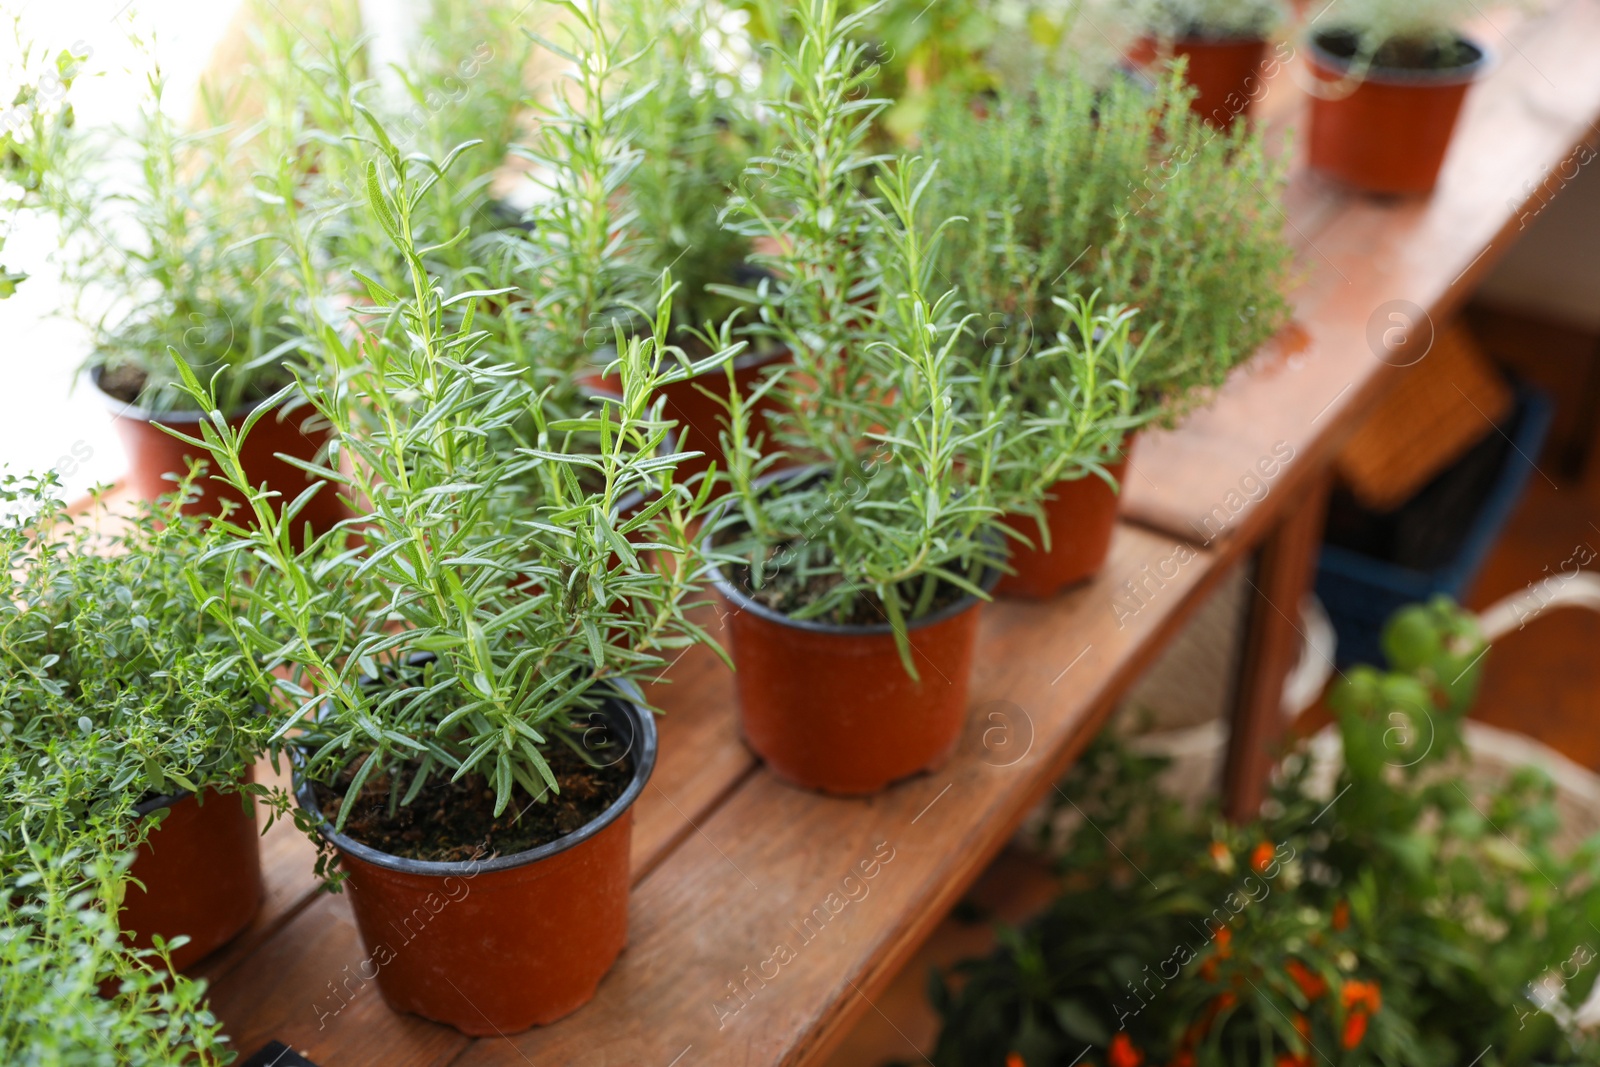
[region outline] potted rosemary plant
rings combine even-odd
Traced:
[[[1210,128],[1187,107],[1193,95],[1170,70],[1151,93],[1123,79],[1101,89],[1076,72],[1043,79],[1027,91],[996,93],[980,116],[959,96],[944,97],[930,118],[926,152],[939,164],[923,217],[926,232],[959,213],[971,221],[945,230],[938,266],[972,308],[985,310],[966,349],[972,368],[1017,401],[1006,410],[1006,460],[996,471],[1011,500],[1037,499],[1028,484],[1042,472],[1058,475],[1045,508],[1015,507],[1012,526],[1039,550],[1051,545],[1068,556],[1033,574],[1022,570],[1045,559],[1019,549],[1006,587],[1018,594],[1044,596],[1100,570],[1110,543],[1120,474],[1137,429],[1153,420],[1175,420],[1286,322],[1288,308],[1281,291],[1290,257],[1272,201],[1283,187],[1282,169],[1266,160],[1260,138],[1240,127],[1225,133]],[[1097,293],[1104,306],[1119,308],[1107,322],[1084,316],[1084,303],[1063,295]],[[1110,363],[1089,379],[1080,356],[1089,352]],[[1041,456],[1032,432],[1066,451]],[[1080,424],[1089,410],[1105,420],[1097,429]]]
[[[1269,38],[1284,18],[1283,0],[1130,0],[1124,16],[1140,35],[1131,55],[1136,62],[1145,63],[1165,57],[1185,59],[1185,78],[1196,91],[1190,107],[1215,127],[1226,129],[1247,112],[1252,101],[1262,93]]]
[[[1423,5],[1392,4],[1377,0],[1357,0],[1331,9],[1328,18],[1310,32],[1308,52],[1316,81],[1312,96],[1309,154],[1312,167],[1358,189],[1381,194],[1426,194],[1435,187],[1467,89],[1486,70],[1490,57],[1486,45],[1462,35],[1460,26],[1480,13],[1472,0],[1451,0]]]
[[[235,555],[258,564],[241,606],[211,605],[277,698],[280,731],[297,767],[300,818],[350,880],[357,921],[387,1003],[475,1034],[507,1033],[560,1018],[586,1002],[626,942],[632,808],[654,767],[656,731],[634,682],[661,673],[665,651],[706,639],[684,613],[705,566],[691,550],[690,530],[708,504],[709,483],[695,496],[672,477],[677,456],[659,454],[669,431],[652,403],[666,376],[654,335],[630,337],[618,347],[623,396],[583,416],[547,423],[526,375],[483,350],[473,308],[480,294],[447,295],[422,258],[446,222],[426,216],[428,187],[449,177],[449,166],[405,154],[375,125],[379,153],[368,169],[369,207],[407,265],[412,289],[402,297],[371,281],[359,336],[324,335],[339,373],[299,383],[349,462],[323,472],[366,506],[347,526],[296,550],[285,531],[297,508],[248,483],[240,458],[254,418],[237,430],[215,412],[214,390],[180,364],[189,396],[214,413],[201,429],[223,477],[250,502],[250,523],[223,522]],[[637,491],[649,501],[626,517],[621,502]],[[656,311],[658,332],[670,321],[670,297]],[[531,417],[538,432],[518,443],[519,428]]]
[[[138,844],[120,920],[137,946],[186,935],[188,943],[173,949],[172,963],[184,968],[230,939],[254,918],[262,893],[252,781],[254,760],[265,750],[270,724],[260,713],[260,690],[226,630],[213,624],[201,606],[205,596],[229,597],[233,579],[222,560],[208,554],[218,539],[178,513],[179,496],[117,516],[98,504],[86,515],[71,515],[55,495],[53,476],[0,480],[0,541],[6,554],[9,589],[0,602],[0,624],[6,661],[0,676],[0,750],[4,750],[5,793],[14,803],[7,839],[78,843],[110,856]]]
[[[41,185],[41,199],[60,219],[64,231],[63,272],[76,294],[73,314],[89,328],[92,343],[84,374],[107,403],[129,456],[128,483],[137,495],[152,500],[171,491],[172,480],[186,472],[192,453],[160,427],[193,428],[199,415],[185,408],[171,351],[209,371],[228,368],[222,401],[234,419],[293,379],[284,365],[295,360],[299,341],[287,301],[290,279],[271,246],[259,240],[260,218],[232,131],[223,128],[185,134],[163,110],[161,75],[149,76],[150,91],[135,131],[117,133],[108,144],[86,137],[61,145]],[[305,472],[277,456],[310,461],[326,441],[326,434],[287,393],[281,405],[252,442],[249,460],[253,482],[268,481],[294,493],[307,484]],[[328,494],[308,507],[304,517],[322,529],[338,520],[337,502]],[[221,505],[214,483],[202,482],[188,509],[212,515]],[[124,187],[110,180],[117,159],[130,155],[138,176]]]
[[[907,162],[883,167],[860,149],[883,102],[861,94],[873,72],[852,36],[863,16],[840,17],[838,0],[812,0],[798,10],[799,41],[773,53],[783,78],[782,94],[769,105],[782,138],[775,153],[752,164],[751,192],[734,200],[735,224],[779,250],[758,258],[774,278],[745,297],[759,304],[761,326],[793,352],[793,364],[767,383],[773,432],[783,451],[763,458],[748,417],[754,398],[730,395],[729,502],[710,539],[718,558],[714,579],[725,608],[745,738],[777,775],[807,787],[840,794],[870,793],[945,760],[963,729],[978,614],[1001,553],[992,480],[999,419],[961,386],[956,349],[967,324],[956,317],[954,293],[927,297],[939,235],[927,241],[914,223],[929,180]],[[802,465],[774,472],[780,461]],[[876,198],[863,189],[875,177]]]

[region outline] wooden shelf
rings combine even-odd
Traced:
[[[1097,580],[1046,605],[997,604],[985,610],[967,734],[948,767],[865,800],[830,799],[787,787],[761,769],[738,738],[730,675],[708,652],[687,654],[656,695],[663,707],[659,769],[638,805],[629,946],[591,1004],[555,1025],[506,1038],[477,1040],[386,1008],[374,983],[351,979],[365,955],[346,899],[317,890],[310,875],[311,847],[287,824],[273,828],[263,846],[270,877],[267,910],[245,937],[203,965],[216,1011],[241,1051],[281,1039],[327,1067],[360,1064],[766,1065],[816,1063],[840,1040],[1105,721],[1113,706],[1224,574],[1292,518],[1311,515],[1331,457],[1370,401],[1400,373],[1377,358],[1366,341],[1369,318],[1388,300],[1408,299],[1442,320],[1516,235],[1520,210],[1547,172],[1595,136],[1600,107],[1600,67],[1589,55],[1600,36],[1600,0],[1564,0],[1540,16],[1498,19],[1482,32],[1501,54],[1496,71],[1472,92],[1443,182],[1432,199],[1389,202],[1354,197],[1298,170],[1284,209],[1304,273],[1294,296],[1297,324],[1230,379],[1212,407],[1140,442],[1110,563]],[[1266,604],[1284,616],[1304,582],[1310,521],[1274,541],[1289,581],[1260,580]],[[1304,124],[1292,69],[1272,82],[1263,113],[1272,128]],[[1282,441],[1295,453],[1260,501],[1238,492],[1240,480]],[[1242,722],[1273,713],[1273,662],[1266,667]],[[1195,525],[1231,500],[1241,503],[1215,537]],[[845,885],[844,878],[877,859],[875,877]],[[1252,728],[1249,743],[1262,751],[1273,735]]]

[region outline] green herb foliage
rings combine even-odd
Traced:
[[[1181,71],[1171,71],[1151,89],[1129,79],[1098,88],[1076,71],[1042,80],[1027,93],[1003,92],[977,109],[963,96],[945,98],[930,121],[927,153],[938,162],[938,179],[924,206],[929,229],[958,214],[969,221],[946,232],[938,267],[972,307],[986,311],[985,337],[999,337],[1013,352],[1044,344],[1071,327],[1071,305],[1056,298],[1097,291],[1109,303],[1139,310],[1135,337],[1160,325],[1132,381],[1143,413],[1159,406],[1168,416],[1184,410],[1277,331],[1289,312],[1282,293],[1289,257],[1277,202],[1283,186],[1282,167],[1266,161],[1259,135],[1241,129],[1221,134],[1190,113]]]
[[[499,815],[520,791],[527,804],[557,788],[542,749],[557,742],[575,743],[574,720],[620,683],[651,677],[664,667],[663,653],[705,638],[684,614],[703,565],[689,550],[690,526],[705,508],[709,487],[694,497],[672,479],[677,457],[660,455],[668,430],[650,405],[661,382],[655,339],[634,337],[618,344],[624,397],[573,419],[547,422],[521,369],[490,361],[474,323],[476,302],[500,293],[446,293],[428,272],[419,238],[431,186],[446,177],[466,145],[440,163],[401,152],[374,121],[367,183],[370,209],[408,267],[412,286],[404,296],[367,281],[373,305],[360,311],[370,324],[352,339],[325,332],[339,373],[298,383],[337,440],[325,478],[343,486],[357,518],[296,550],[290,533],[305,497],[286,503],[244,480],[239,445],[264,407],[237,432],[215,415],[201,429],[223,477],[250,500],[249,523],[227,524],[231,556],[259,563],[252,584],[232,603],[211,605],[280,696],[279,729],[304,756],[303,773],[330,784],[349,768],[348,796],[377,774],[392,783],[391,804],[409,803],[432,774],[482,774],[492,785]],[[203,408],[214,408],[211,389],[189,374],[185,386]],[[657,328],[670,317],[670,296],[662,296]],[[536,432],[519,440],[520,428],[531,418]],[[417,653],[433,653],[432,663],[416,666]]]
[[[1123,1067],[1142,1062],[1194,1065],[1274,1064],[1285,1067],[1379,1063],[1405,1067],[1593,1063],[1593,1038],[1570,1027],[1572,1010],[1591,992],[1599,966],[1600,840],[1558,850],[1552,782],[1528,767],[1489,791],[1463,778],[1462,724],[1481,679],[1483,646],[1473,617],[1442,601],[1400,612],[1384,636],[1392,671],[1356,668],[1331,696],[1343,757],[1327,776],[1304,751],[1288,757],[1262,817],[1242,827],[1187,814],[1159,796],[1152,763],[1102,746],[1083,761],[1063,789],[1084,814],[1060,853],[1065,892],[1037,922],[1005,933],[995,956],[959,965],[960,988],[935,978],[932,995],[946,1022],[933,1062],[945,1065],[1003,1065],[1013,1053],[1028,1065],[1067,1064],[1076,1058]]]
[[[793,367],[767,384],[778,441],[794,458],[819,465],[811,477],[759,484],[777,457],[761,458],[760,443],[746,439],[751,397],[732,404],[730,551],[748,568],[752,590],[794,617],[892,624],[908,671],[915,674],[904,639],[905,624],[931,611],[942,588],[978,594],[983,572],[1001,546],[990,535],[996,514],[992,483],[999,420],[961,389],[956,347],[965,334],[952,291],[934,297],[932,271],[940,234],[924,235],[914,224],[933,173],[908,161],[888,165],[862,149],[883,102],[863,95],[872,75],[863,44],[851,42],[866,14],[841,17],[835,0],[813,0],[798,15],[804,32],[795,48],[775,51],[785,92],[768,103],[781,141],[775,152],[752,163],[750,190],[736,198],[731,213],[741,230],[782,250],[757,259],[774,277],[743,296],[759,308],[761,332],[793,352]],[[861,191],[875,174],[876,198]]]

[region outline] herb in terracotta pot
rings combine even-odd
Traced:
[[[945,98],[930,120],[927,153],[939,163],[923,218],[926,231],[958,212],[970,221],[946,229],[938,266],[970,306],[985,312],[972,331],[978,342],[966,349],[971,362],[1008,389],[1018,376],[1038,374],[1037,404],[1052,380],[1067,390],[1058,410],[1068,420],[1102,401],[1072,390],[1081,377],[1060,358],[1070,351],[1057,338],[1128,364],[1094,383],[1115,409],[1105,424],[1111,442],[1090,458],[1068,452],[1054,471],[1043,454],[1029,457],[1024,435],[1020,471],[1007,476],[1014,490],[1037,473],[1070,478],[1072,465],[1101,483],[1076,487],[1093,498],[1078,516],[1084,528],[1051,539],[1096,550],[1058,576],[1073,581],[1099,569],[1116,515],[1095,467],[1114,476],[1132,442],[1124,439],[1153,419],[1171,420],[1202,399],[1285,322],[1288,308],[1281,293],[1290,257],[1272,201],[1282,188],[1282,169],[1266,161],[1259,137],[1239,129],[1224,133],[1211,129],[1186,107],[1191,96],[1176,72],[1167,72],[1152,94],[1124,80],[1102,88],[1073,73],[1042,80],[1028,93],[999,92],[979,116],[960,97]],[[1081,322],[1083,305],[1063,296],[1098,292],[1101,305],[1138,312],[1118,326]],[[1029,414],[1025,403],[1008,410],[1005,440],[1017,441]],[[1075,507],[1058,485],[1045,509]],[[1053,592],[1054,577],[1035,587],[1035,596]]]
[[[1185,59],[1185,80],[1196,90],[1190,108],[1219,128],[1229,128],[1265,90],[1265,82],[1278,65],[1267,63],[1268,40],[1285,16],[1282,0],[1130,0],[1119,14],[1141,35],[1131,54],[1140,62],[1169,57]]]
[[[286,366],[298,360],[299,336],[287,303],[291,280],[286,262],[263,237],[263,215],[251,190],[238,131],[224,128],[184,133],[163,110],[164,84],[155,73],[135,128],[64,139],[40,183],[40,199],[59,219],[64,236],[58,258],[73,297],[72,313],[90,332],[90,350],[84,373],[104,399],[129,455],[128,484],[137,495],[151,500],[170,491],[172,477],[186,472],[190,455],[159,427],[192,427],[197,414],[185,409],[172,351],[208,374],[226,369],[220,403],[234,417],[293,380]],[[259,436],[250,458],[253,476],[296,493],[307,484],[304,472],[275,457],[279,453],[310,461],[326,437],[285,394],[286,402]],[[202,481],[189,510],[213,514],[222,505],[213,485]],[[337,520],[321,503],[306,516],[325,526]],[[136,178],[119,180],[119,163],[132,163]]]
[[[1355,188],[1382,194],[1425,194],[1437,183],[1466,91],[1486,70],[1490,57],[1486,45],[1462,34],[1462,26],[1482,15],[1473,0],[1439,0],[1426,4],[1397,4],[1376,0],[1353,0],[1331,9],[1310,31],[1308,50],[1315,81],[1312,93],[1309,156],[1312,167]]]
[[[369,207],[409,267],[412,289],[402,296],[369,282],[368,326],[336,355],[341,374],[301,386],[333,430],[345,471],[329,470],[365,508],[350,525],[296,551],[287,533],[295,509],[244,483],[239,432],[217,416],[202,427],[221,474],[250,501],[250,523],[225,523],[236,555],[258,562],[242,608],[214,607],[277,696],[278,729],[297,764],[302,821],[339,860],[380,989],[390,1005],[475,1033],[509,1032],[557,1019],[586,1002],[626,942],[631,813],[655,762],[655,728],[634,683],[660,674],[673,650],[706,638],[685,615],[705,565],[691,549],[690,531],[706,507],[709,484],[694,496],[672,477],[677,456],[659,454],[668,432],[653,396],[664,380],[653,336],[628,338],[618,349],[623,396],[582,417],[545,423],[527,377],[483,349],[471,294],[447,295],[423,263],[428,185],[449,178],[449,166],[403,154],[374,127],[384,149],[368,170]],[[197,403],[210,406],[210,390],[191,374],[185,384]],[[514,438],[532,411],[538,433],[519,448]],[[626,515],[622,504],[641,493],[647,501]],[[656,324],[670,322],[670,300],[663,299]]]
[[[224,560],[209,554],[219,539],[178,514],[177,498],[115,516],[98,504],[86,515],[69,514],[50,479],[9,477],[0,482],[0,538],[10,588],[0,600],[0,749],[4,793],[11,806],[0,832],[6,850],[25,848],[26,841],[50,841],[114,856],[142,843],[131,872],[144,886],[129,886],[120,920],[137,944],[149,946],[154,936],[190,939],[172,954],[177,966],[187,966],[227,941],[253,918],[262,897],[257,828],[250,800],[253,763],[265,749],[270,724],[259,712],[264,690],[242,660],[228,630],[214,624],[201,605],[207,597],[231,598],[234,580]]]
[[[785,454],[763,458],[749,427],[750,400],[731,396],[730,499],[714,541],[721,555],[716,582],[726,606],[745,738],[777,774],[803,785],[835,793],[868,793],[944,761],[962,733],[979,609],[1001,550],[993,483],[999,421],[962,386],[956,349],[967,324],[957,316],[954,294],[927,296],[937,247],[913,224],[930,178],[909,162],[885,166],[861,150],[881,102],[861,95],[872,72],[852,35],[862,19],[840,17],[835,0],[813,0],[798,12],[802,33],[795,47],[775,51],[785,91],[769,105],[781,137],[775,153],[752,164],[751,194],[735,200],[737,225],[781,251],[758,258],[774,279],[747,297],[759,303],[761,328],[793,352],[793,364],[770,386],[772,431]],[[803,465],[772,474],[779,460]],[[862,191],[872,177],[877,196]]]
[[[173,972],[171,960],[163,949],[130,950],[124,943],[111,910],[129,878],[125,867],[111,856],[58,841],[35,840],[21,847],[8,840],[0,859],[0,1043],[0,1060],[8,1064],[123,1064],[132,1067],[163,1067],[180,1062],[208,1067],[224,1062],[229,1052],[219,1024],[204,1002],[202,984]]]
[[[1147,330],[1137,345],[1131,338],[1137,312],[1113,306],[1099,311],[1095,297],[1066,300],[1054,298],[1069,317],[1055,344],[1034,351],[976,344],[974,372],[993,396],[1009,398],[1002,454],[996,477],[1007,497],[1024,503],[1008,520],[1017,535],[1010,544],[1010,569],[996,588],[999,594],[1043,600],[1099,572],[1108,554],[1132,435],[1156,412],[1140,405],[1136,390],[1141,361],[1159,333],[1159,325]]]

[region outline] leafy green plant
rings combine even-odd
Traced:
[[[35,841],[19,852],[7,851],[0,881],[0,1055],[6,1062],[84,1067],[114,1063],[136,1067],[165,1067],[173,1063],[222,1064],[233,1059],[219,1025],[203,1001],[203,984],[174,973],[164,950],[131,951],[123,943],[111,909],[127,880],[126,859],[82,852],[60,842]]]
[[[134,809],[139,802],[188,790],[259,791],[240,782],[265,747],[270,729],[237,648],[225,629],[212,625],[192,592],[226,596],[233,580],[224,560],[209,554],[219,538],[177,510],[187,484],[169,501],[114,515],[98,502],[87,514],[70,514],[52,475],[0,478],[0,534],[9,586],[0,603],[0,920],[0,1057],[9,1063],[149,1064],[226,1062],[219,1028],[203,1004],[202,987],[173,973],[166,945],[135,952],[123,943],[116,919],[134,852],[155,824]]]
[[[1260,820],[1230,827],[1211,815],[1188,816],[1154,789],[1152,763],[1103,747],[1083,762],[1063,789],[1084,815],[1061,848],[1065,892],[1038,921],[1006,934],[996,955],[959,966],[960,987],[935,979],[932,994],[947,1022],[933,1061],[941,1065],[1093,1063],[1132,1067],[1144,1062],[1195,1065],[1259,1062],[1286,1067],[1377,1062],[1405,1067],[1593,1062],[1592,1037],[1571,1027],[1570,1009],[1594,987],[1600,841],[1556,850],[1552,783],[1531,767],[1490,791],[1464,780],[1461,726],[1481,677],[1483,643],[1472,617],[1442,601],[1399,613],[1385,635],[1392,671],[1357,668],[1332,693],[1343,759],[1326,775],[1305,750],[1288,756]]]
[[[1013,353],[1047,345],[1070,326],[1072,304],[1057,301],[1062,294],[1098,292],[1110,303],[1138,310],[1135,342],[1159,325],[1136,371],[1137,414],[1159,408],[1166,417],[1182,412],[1278,330],[1289,314],[1282,292],[1290,257],[1276,204],[1284,183],[1282,166],[1267,161],[1258,135],[1241,130],[1220,134],[1188,111],[1189,91],[1177,71],[1167,73],[1151,91],[1125,79],[1101,88],[1076,71],[1042,80],[1025,93],[1000,92],[978,115],[965,97],[944,97],[929,123],[927,153],[938,162],[938,176],[924,206],[928,229],[959,213],[969,222],[947,230],[937,266],[970,306],[987,311],[982,335]]]
[[[908,161],[888,165],[863,151],[873,118],[885,104],[862,93],[870,76],[863,45],[850,39],[863,25],[863,14],[841,17],[837,0],[813,0],[797,13],[804,31],[795,48],[775,51],[785,92],[768,103],[781,138],[775,153],[752,162],[752,191],[736,196],[731,212],[741,230],[781,250],[756,258],[774,277],[743,297],[759,307],[759,332],[791,349],[794,365],[751,397],[732,399],[728,452],[732,495],[724,543],[748,592],[793,617],[893,625],[907,670],[915,676],[904,638],[906,623],[932,611],[952,593],[981,595],[982,576],[1000,551],[992,479],[999,419],[960,388],[957,349],[965,331],[952,292],[930,297],[940,232],[925,235],[914,225],[931,178]],[[790,456],[817,466],[807,477],[760,481],[780,456],[761,457],[759,443],[748,439],[749,409],[762,395],[773,400],[775,436]],[[878,196],[869,198],[860,188],[874,172]]]
[[[1018,353],[996,336],[974,332],[966,353],[973,362],[972,372],[993,409],[1004,412],[1000,461],[996,466],[996,483],[1013,508],[1036,517],[1044,548],[1049,548],[1049,533],[1040,503],[1059,481],[1099,476],[1118,489],[1105,467],[1119,459],[1127,437],[1155,415],[1153,409],[1141,405],[1134,385],[1145,356],[1159,332],[1159,326],[1148,331],[1137,345],[1131,340],[1137,313],[1115,306],[1098,311],[1096,296],[1054,301],[1067,317],[1054,345]]]
[[[626,206],[631,209],[641,270],[654,279],[668,269],[681,286],[675,305],[679,343],[692,344],[688,330],[722,323],[736,308],[735,302],[715,291],[717,284],[737,281],[751,254],[749,237],[723,225],[722,214],[731,194],[764,137],[766,127],[756,119],[753,92],[761,73],[748,44],[699,4],[681,7],[654,0],[628,0],[612,7],[625,30],[625,50],[640,57],[626,72],[629,85],[649,90],[632,101],[627,113],[629,139],[639,154],[624,187]]]
[[[860,17],[855,34],[866,46],[860,58],[873,68],[873,91],[889,102],[875,118],[874,143],[912,143],[921,131],[938,92],[966,95],[987,94],[1015,81],[1018,69],[1027,85],[1043,60],[1043,51],[1062,39],[1076,6],[1034,2],[1008,3],[991,0],[852,0],[841,8],[843,14]],[[749,14],[749,33],[765,45],[791,45],[804,30],[795,6],[764,0],[742,0],[737,6]]]
[[[158,71],[147,75],[148,92],[136,128],[74,139],[60,148],[40,187],[41,201],[62,220],[64,245],[61,256],[63,274],[75,293],[72,313],[90,329],[92,348],[85,367],[97,373],[100,387],[113,396],[157,413],[179,400],[170,349],[179,349],[198,367],[230,369],[225,400],[234,411],[274,391],[290,378],[282,364],[293,358],[298,342],[282,299],[287,280],[273,251],[253,239],[259,232],[259,218],[233,160],[240,150],[225,128],[184,133],[163,110],[164,77]],[[119,184],[112,176],[123,159],[138,172],[133,181]]]
[[[72,515],[58,499],[53,475],[0,479],[0,541],[7,558],[8,591],[0,606],[0,750],[10,817],[0,829],[9,850],[23,840],[96,840],[102,850],[115,851],[131,831],[134,805],[144,799],[213,787],[232,792],[265,746],[270,724],[257,713],[262,690],[225,629],[211,624],[200,604],[206,596],[227,596],[234,580],[224,560],[208,555],[219,539],[176,511],[186,486],[169,500],[114,517],[100,504],[85,515]]]
[[[0,113],[0,253],[19,213],[37,201],[41,182],[55,168],[55,160],[76,121],[67,95],[93,50],[81,41],[51,57],[25,36],[20,15],[13,18],[12,37],[16,53],[15,66],[22,76],[9,104]],[[11,296],[27,275],[0,266],[0,300]]]
[[[215,598],[209,608],[248,653],[258,681],[277,691],[279,735],[301,755],[301,773],[355,798],[370,783],[385,783],[389,812],[409,804],[431,780],[481,776],[499,817],[519,794],[518,810],[559,790],[545,751],[582,733],[581,718],[616,686],[660,673],[664,652],[708,638],[685,615],[705,563],[690,549],[690,529],[707,506],[709,485],[695,495],[672,479],[676,455],[660,455],[668,431],[651,403],[664,380],[654,336],[618,339],[623,397],[577,418],[546,422],[527,377],[481,350],[486,334],[474,328],[476,302],[497,292],[448,294],[427,268],[419,239],[431,185],[445,179],[464,146],[440,163],[402,152],[374,122],[378,156],[368,167],[369,208],[408,267],[412,287],[404,296],[367,280],[373,306],[360,309],[366,326],[350,339],[330,330],[324,339],[339,370],[297,383],[336,436],[325,478],[340,485],[358,513],[348,525],[295,548],[289,533],[306,497],[288,502],[246,482],[239,444],[272,404],[270,397],[237,432],[215,414],[214,390],[185,368],[185,389],[211,416],[201,430],[223,478],[249,500],[248,522],[224,521],[227,558],[256,561],[252,582],[230,602]],[[658,330],[671,318],[669,294],[656,311]],[[531,417],[536,433],[520,440],[520,427]]]

